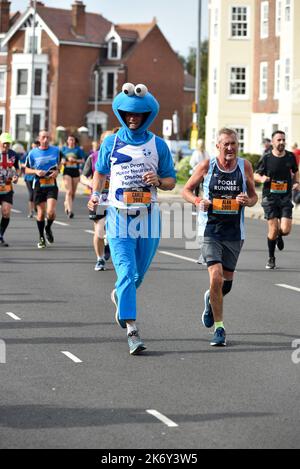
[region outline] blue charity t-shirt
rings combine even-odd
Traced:
[[[70,148],[66,146],[63,146],[61,150],[62,153],[64,158],[68,159],[68,156],[72,156],[74,158],[78,160],[85,160],[85,154],[83,150],[78,146],[74,147],[75,148]],[[79,168],[80,164],[71,164],[70,167],[77,169]],[[67,161],[65,165],[67,168],[68,166],[68,162],[69,161]]]
[[[32,169],[42,170],[47,172],[51,170],[57,169],[60,162],[60,151],[58,147],[50,146],[46,149],[34,148],[29,153],[26,162],[26,166]],[[35,180],[40,179],[36,176],[34,176]]]

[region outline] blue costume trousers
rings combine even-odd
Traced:
[[[118,300],[118,310],[119,318],[125,320],[136,320],[137,313],[136,296],[136,290],[140,286],[156,252],[159,244],[160,236],[160,215],[158,205],[155,203],[153,209],[135,217],[120,212],[114,207],[109,207],[107,214],[107,219],[106,230],[111,253],[111,257],[117,274],[116,288]]]

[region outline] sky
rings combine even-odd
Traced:
[[[92,0],[82,0],[86,7],[86,11],[102,14],[105,18],[114,23],[130,23],[151,22],[154,16],[157,18],[158,24],[162,31],[174,50],[187,57],[190,47],[196,47],[197,31],[198,0]],[[70,9],[74,0],[42,0],[46,6],[59,8]],[[208,29],[207,23],[208,19],[207,6],[208,0],[202,0],[202,37],[207,39]],[[11,11],[14,12],[18,10],[22,12],[26,9],[26,5],[29,4],[29,0],[11,0]]]

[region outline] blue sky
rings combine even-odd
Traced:
[[[154,16],[156,16],[159,26],[175,51],[179,52],[183,55],[187,55],[190,47],[196,47],[197,31],[197,22],[198,0],[93,0],[83,0],[87,11],[100,13],[109,20],[115,23],[123,23],[150,22]],[[43,0],[45,6],[69,9],[74,0]],[[202,0],[203,9],[202,30],[202,37],[207,37],[207,0]],[[24,11],[27,2],[23,0],[11,0],[11,11]]]

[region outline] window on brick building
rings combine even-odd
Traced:
[[[259,99],[262,100],[266,100],[268,95],[268,63],[266,62],[261,62],[260,65],[260,88]]]
[[[262,39],[264,38],[268,38],[269,34],[269,1],[263,1],[261,4],[261,34],[260,34]]]
[[[213,24],[213,37],[216,38],[218,37],[219,23],[219,11],[217,7],[214,11]]]
[[[122,43],[119,37],[111,37],[108,43],[108,59],[111,60],[117,60],[121,59],[122,53]]]
[[[1,134],[4,130],[4,114],[0,114],[0,132]]]
[[[17,114],[16,117],[16,140],[21,141],[25,141],[26,139],[26,115],[24,114]]]
[[[34,141],[38,137],[40,129],[40,124],[41,118],[40,114],[33,114],[33,128],[32,126],[33,133],[33,137]]]
[[[239,153],[244,153],[245,151],[245,128],[243,127],[239,127],[233,126],[230,128],[232,128],[236,131],[238,139],[239,145]]]
[[[230,67],[230,97],[238,98],[242,98],[244,99],[247,97],[248,93],[247,67],[237,66],[232,66],[234,67]]]
[[[37,96],[41,96],[42,92],[42,69],[35,69],[34,91],[34,95]]]
[[[18,69],[17,74],[17,95],[27,95],[28,85],[28,70],[26,69]]]
[[[276,0],[276,36],[279,36],[281,33],[282,15],[282,0]]]
[[[231,37],[234,38],[248,38],[249,34],[249,26],[248,22],[249,12],[249,7],[245,6],[236,6],[231,8]]]
[[[291,0],[286,0],[285,5],[285,19],[288,23],[291,19]]]
[[[285,89],[286,91],[290,91],[291,72],[291,62],[289,58],[288,57],[285,61]]]
[[[217,68],[214,68],[213,73],[213,94],[216,95],[217,93]]]
[[[274,99],[279,99],[280,91],[280,70],[281,72],[280,64],[280,60],[276,60],[275,62],[274,79]]]

